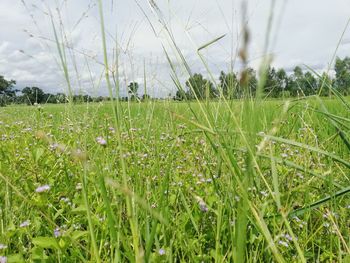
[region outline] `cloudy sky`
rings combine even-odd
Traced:
[[[350,28],[346,28],[350,17],[350,4],[348,0],[292,0],[288,1],[276,0],[276,4],[268,0],[247,0],[248,10],[243,17],[242,0],[154,0],[159,9],[152,9],[147,0],[103,0],[103,16],[106,24],[107,50],[111,72],[116,72],[116,58],[118,58],[119,78],[122,92],[130,81],[144,82],[145,74],[148,92],[154,96],[166,96],[170,93],[174,94],[175,89],[170,77],[171,71],[162,47],[166,49],[182,81],[188,77],[170,41],[169,31],[173,37],[193,72],[200,72],[206,76],[209,72],[195,51],[201,46],[224,34],[226,36],[201,51],[205,62],[215,77],[221,70],[228,71],[232,66],[235,71],[240,71],[241,64],[236,54],[241,44],[241,30],[243,22],[248,24],[251,37],[249,45],[249,65],[257,69],[265,55],[272,57],[272,64],[290,71],[297,65],[304,65],[320,71],[330,68],[334,54],[340,57],[350,56]],[[0,0],[0,75],[16,80],[18,89],[28,86],[39,86],[47,92],[65,92],[67,87],[54,33],[55,27],[61,48],[64,52],[70,80],[75,93],[88,93],[94,95],[107,94],[104,78],[103,54],[98,0]],[[159,19],[167,25],[168,33]],[[272,26],[268,31],[269,20]]]

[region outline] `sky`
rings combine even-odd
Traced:
[[[288,0],[246,0],[247,12],[243,11],[242,4],[243,0],[153,0],[157,7],[152,9],[152,5],[146,0],[103,0],[103,18],[105,23],[107,52],[110,72],[120,83],[121,95],[126,95],[126,87],[132,80],[140,83],[140,94],[144,93],[144,82],[149,95],[156,97],[163,97],[175,94],[176,89],[171,77],[172,71],[164,51],[168,54],[182,83],[187,79],[188,75],[169,37],[170,34],[193,72],[203,73],[204,77],[217,79],[221,70],[226,71],[232,70],[239,72],[242,68],[242,63],[236,54],[242,45],[242,25],[246,24],[250,33],[250,39],[248,52],[249,66],[258,69],[264,58],[269,58],[273,66],[286,69],[290,73],[297,64],[318,71],[325,71],[332,68],[335,55],[341,57],[350,56],[350,28],[346,26],[350,18],[350,4],[348,0]],[[104,77],[104,61],[98,0],[0,0],[0,75],[16,80],[18,90],[28,86],[37,86],[50,93],[67,92],[67,81],[64,74],[57,42],[66,62],[68,75],[73,91],[78,94],[107,95],[108,91]],[[223,35],[225,36],[200,51],[201,57],[197,54],[197,49]],[[56,32],[58,41],[55,40],[54,28]]]

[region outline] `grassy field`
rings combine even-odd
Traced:
[[[317,98],[292,102],[282,101],[253,102],[249,101],[194,102],[151,101],[142,103],[120,103],[116,117],[112,104],[50,105],[6,107],[0,110],[0,263],[6,255],[8,262],[253,262],[350,262],[350,220],[349,177],[350,159],[348,144],[350,113],[347,102],[336,98],[323,100]]]

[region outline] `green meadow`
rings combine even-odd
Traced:
[[[38,87],[23,87],[21,94],[14,80],[0,77],[0,263],[35,262],[136,262],[350,262],[350,101],[350,57],[340,59],[337,52],[347,40],[343,38],[350,24],[350,19],[335,44],[327,69],[322,73],[298,62],[300,54],[286,63],[298,61],[293,71],[274,68],[274,43],[283,11],[275,11],[276,0],[267,10],[249,9],[245,0],[238,16],[232,4],[232,17],[224,17],[225,8],[216,3],[227,27],[226,33],[211,36],[208,23],[191,23],[192,10],[184,27],[188,40],[176,35],[170,1],[135,1],[135,7],[160,46],[151,46],[162,56],[155,66],[135,51],[133,43],[139,24],[133,22],[126,28],[106,27],[130,11],[117,9],[114,1],[90,1],[83,14],[69,8],[68,1],[59,1],[39,7],[30,1],[20,2],[38,32],[23,31],[52,53],[52,59],[43,55],[44,66],[54,75],[56,68],[50,66],[56,62],[64,83],[59,83],[64,93],[46,93]],[[249,23],[252,14],[266,12],[266,24],[262,46],[257,60],[248,53],[257,48]],[[207,43],[193,41],[190,30],[200,26]],[[229,50],[225,58],[218,58],[210,49],[216,46]],[[228,72],[212,69],[219,60],[230,63]],[[36,58],[21,49],[9,57],[28,56],[25,61]],[[138,39],[153,44],[151,36],[145,31]],[[91,24],[98,27],[98,36],[89,34]],[[168,99],[158,97],[157,88],[168,93]],[[13,66],[18,77],[27,72]],[[194,57],[185,44],[192,42]],[[42,35],[45,29],[50,31],[47,37]],[[297,26],[302,24],[295,14]],[[136,9],[129,13],[136,17]],[[224,40],[232,46],[224,47]],[[148,68],[156,68],[151,75]],[[90,44],[86,50],[81,44]]]
[[[8,262],[258,262],[349,262],[350,233],[349,171],[350,164],[348,141],[350,116],[348,100],[341,97],[322,99],[316,97],[297,101],[251,101],[245,100],[188,102],[158,101],[119,103],[116,117],[113,102],[70,105],[9,106],[0,110],[0,244],[0,253],[6,255]]]

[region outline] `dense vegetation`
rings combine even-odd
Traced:
[[[209,104],[173,102],[121,103],[120,126],[116,126],[110,103],[104,104],[74,105],[11,106],[0,111],[0,178],[3,186],[0,190],[0,255],[6,255],[10,262],[45,260],[50,262],[99,261],[135,261],[167,262],[230,261],[237,257],[236,239],[242,227],[240,212],[248,215],[246,238],[246,262],[294,261],[346,261],[348,253],[350,213],[348,191],[349,150],[331,121],[346,120],[340,128],[348,137],[349,110],[335,100],[320,102],[308,100],[281,107],[281,101],[267,102],[262,106],[255,108],[253,114],[247,114],[243,102],[234,101],[229,110],[218,101]],[[251,122],[250,135],[241,129]],[[205,119],[210,118],[210,127]]]
[[[74,95],[68,62],[75,53],[66,37],[60,8],[56,8],[55,13],[47,12],[50,17],[58,55],[67,86],[67,94],[47,94],[37,86],[16,90],[16,82],[0,77],[0,102],[4,106],[0,111],[0,263],[25,262],[273,262],[350,262],[350,176],[350,104],[347,96],[350,91],[350,58],[336,59],[333,77],[297,67],[291,73],[269,66],[270,60],[264,59],[258,73],[248,66],[249,29],[244,23],[238,56],[242,65],[240,73],[222,72],[216,81],[207,66],[208,79],[199,74],[193,74],[161,10],[153,0],[148,3],[160,26],[162,37],[167,43],[163,50],[171,70],[170,75],[178,91],[173,99],[161,100],[152,99],[146,94],[139,96],[139,84],[134,81],[128,84],[127,97],[119,98],[119,73],[119,59],[109,59],[102,3],[109,2],[98,0],[104,71],[109,98],[92,98],[88,95]],[[208,66],[200,52],[222,39],[223,35],[197,48],[197,53],[203,65]],[[114,37],[113,47],[118,47],[118,37]],[[143,12],[151,26],[155,28],[147,14]],[[185,71],[187,80],[182,82]]]

